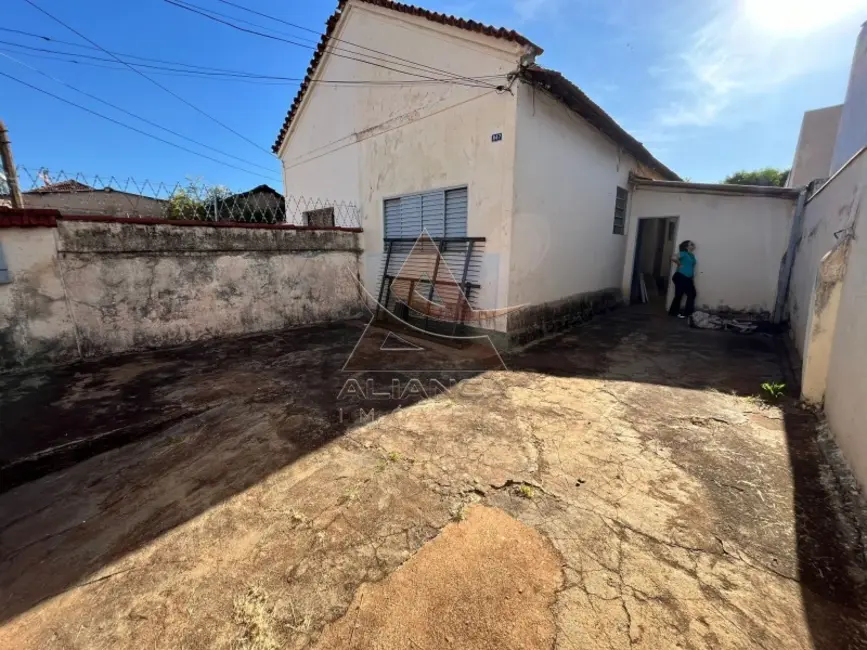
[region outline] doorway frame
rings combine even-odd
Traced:
[[[632,282],[636,256],[638,249],[637,243],[641,220],[653,219],[674,220],[675,225],[674,236],[674,248],[676,249],[679,236],[681,215],[656,215],[652,216],[641,216],[630,220],[630,225],[627,235],[627,243],[621,287],[623,300],[627,305],[631,304],[631,296]],[[674,297],[671,279],[674,273],[670,262],[667,277],[667,283],[665,305],[670,305]]]

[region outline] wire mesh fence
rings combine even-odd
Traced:
[[[284,195],[265,183],[240,191],[234,191],[226,186],[206,183],[200,178],[187,178],[184,182],[168,183],[109,175],[91,175],[17,165],[16,170],[24,207],[57,209],[63,215],[101,215],[125,218],[143,218],[271,224],[292,224],[301,226],[359,228],[360,212],[356,203],[317,197]],[[0,179],[0,205],[11,205],[8,183],[4,174]]]

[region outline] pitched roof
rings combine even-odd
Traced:
[[[102,191],[74,180],[63,181],[49,184],[24,192],[26,194],[64,193]]]
[[[680,177],[657,159],[637,140],[624,129],[608,114],[575,85],[559,72],[536,65],[532,65],[522,69],[521,77],[527,81],[546,90],[598,130],[609,137],[627,151],[639,162],[659,171],[667,180],[680,181]]]
[[[543,52],[542,48],[514,30],[510,30],[431,11],[412,5],[386,0],[356,0],[365,3],[406,14],[421,17],[430,21],[514,42],[532,49],[537,55]],[[339,0],[337,7],[326,23],[326,31],[322,36],[309,65],[304,79],[284,120],[282,127],[272,148],[273,153],[277,153],[316,71],[348,0]]]
[[[244,197],[252,194],[263,193],[270,194],[278,196],[282,198],[282,195],[278,191],[266,184],[262,184],[244,192],[234,194],[226,198]]]

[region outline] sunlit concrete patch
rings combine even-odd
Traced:
[[[345,615],[325,631],[315,649],[350,648],[361,650],[379,648],[449,648],[471,650],[514,648],[541,650],[552,647],[556,629],[551,608],[562,580],[560,559],[550,544],[536,531],[495,508],[473,506],[466,509],[463,520],[450,525],[383,582],[362,586]]]

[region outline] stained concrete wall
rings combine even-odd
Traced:
[[[0,367],[47,362],[181,344],[197,340],[271,330],[350,317],[361,309],[356,279],[359,272],[359,232],[294,229],[275,227],[236,227],[156,225],[102,221],[58,220],[56,228],[22,231],[0,228],[0,234],[13,276],[11,285],[0,285]]]
[[[72,360],[78,356],[72,321],[57,263],[54,228],[14,228],[0,227],[0,240],[11,281],[0,285],[0,370],[28,363],[54,363]]]
[[[838,241],[835,234],[851,225],[867,176],[867,155],[862,152],[815,193],[806,203],[800,234],[796,246],[787,301],[787,314],[790,325],[792,338],[803,359],[807,353],[810,312],[820,262]]]
[[[802,389],[805,400],[824,405],[827,421],[846,459],[864,490],[867,486],[867,354],[867,240],[864,233],[867,214],[867,148],[863,148],[806,203],[803,227],[794,258],[788,305],[792,337],[802,357]]]
[[[678,217],[677,241],[691,240],[696,243],[697,271],[695,282],[697,290],[696,308],[708,311],[734,311],[768,316],[774,308],[782,260],[787,251],[796,198],[764,196],[746,192],[737,194],[679,187],[650,187],[639,185],[634,188],[630,205],[630,231],[622,279],[622,291],[628,297],[633,272],[638,219],[653,217]]]
[[[845,235],[849,249],[840,293],[828,370],[824,405],[827,419],[843,453],[863,488],[867,488],[867,240],[865,224],[867,220],[867,200],[861,199],[851,227],[851,232]]]

